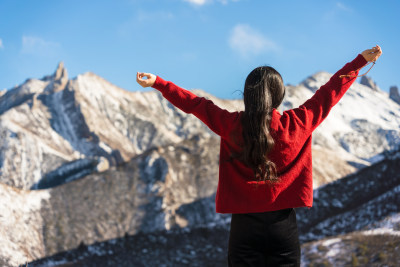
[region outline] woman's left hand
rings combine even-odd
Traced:
[[[156,80],[156,76],[153,74],[149,73],[145,73],[137,72],[137,74],[136,81],[143,87],[149,87],[153,86]]]
[[[371,49],[368,49],[362,52],[361,55],[369,62],[375,62],[382,54],[382,50],[380,46],[377,45]]]

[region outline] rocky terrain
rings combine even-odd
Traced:
[[[216,227],[212,228],[202,228],[189,231],[161,232],[156,232],[152,234],[139,234],[135,236],[128,236],[89,246],[81,244],[77,249],[55,255],[49,258],[29,263],[29,266],[211,266],[227,266],[227,239],[229,235],[228,230],[221,228]],[[383,232],[360,231],[344,235],[337,236],[317,241],[309,242],[302,245],[302,266],[322,266],[326,267],[343,266],[385,266],[396,267],[400,261],[399,253],[400,243],[400,234],[390,234]]]
[[[157,242],[154,236],[165,236],[170,251],[152,244],[145,254],[140,248],[133,257],[139,262],[152,261],[156,255],[149,252],[154,249],[163,255],[176,255],[185,260],[210,257],[222,263],[221,256],[225,255],[226,237],[230,216],[215,213],[214,200],[217,183],[219,138],[197,119],[176,109],[157,92],[128,92],[111,84],[93,73],[86,73],[70,80],[65,69],[61,63],[54,74],[40,79],[29,79],[21,85],[2,93],[0,97],[0,216],[0,258],[4,265],[18,265],[65,251],[88,250],[89,259],[79,254],[86,266],[97,255],[104,260],[106,254],[90,254],[100,246],[114,246],[124,248],[121,243],[131,246],[145,242]],[[399,161],[396,152],[400,143],[400,105],[380,89],[356,83],[313,135],[315,203],[311,210],[298,210],[299,226],[302,231],[302,241],[306,242],[361,230],[385,216],[398,212]],[[307,78],[298,86],[287,86],[287,95],[280,111],[300,105],[328,80],[331,74],[320,72]],[[196,89],[195,94],[212,99],[217,104],[231,110],[241,110],[244,106],[241,100],[222,100]],[[204,241],[203,250],[190,249],[189,245],[194,247]],[[207,239],[214,239],[216,245],[206,248]],[[188,244],[183,241],[185,235],[194,237]],[[213,231],[220,233],[224,238],[214,237]],[[349,216],[354,220],[343,220]],[[65,264],[73,262],[70,258]]]
[[[302,245],[302,266],[398,266],[400,260],[400,151],[391,155],[384,160],[364,169],[358,173],[349,176],[315,190],[315,206],[309,210],[305,208],[297,208],[297,217]],[[196,224],[185,228],[174,228],[170,230],[159,230],[148,233],[140,233],[136,235],[129,235],[87,246],[82,242],[76,249],[59,253],[53,256],[30,263],[30,266],[133,266],[191,266],[226,266],[226,252],[229,233],[229,221],[216,219],[212,210],[205,219],[198,215]],[[196,203],[191,212],[182,212],[181,216],[192,218],[195,211],[203,215],[207,214],[202,210],[207,205]],[[385,181],[381,181],[382,177],[394,177]]]

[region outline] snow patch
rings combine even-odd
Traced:
[[[334,239],[329,239],[322,242],[322,245],[326,246],[330,246],[334,244],[342,241],[342,239],[338,238],[332,238]]]
[[[110,154],[113,152],[113,149],[105,143],[101,141],[100,140],[99,145],[104,151],[105,151]]]
[[[400,236],[400,231],[395,230],[386,228],[376,228],[378,229],[374,229],[361,232],[362,234],[367,235],[389,235]]]

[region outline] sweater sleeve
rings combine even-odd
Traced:
[[[191,92],[178,86],[171,82],[163,80],[161,77],[157,76],[155,83],[152,87],[160,91],[165,98],[178,108],[184,112],[195,116],[208,126],[213,132],[222,137],[227,137],[228,133],[229,125],[232,125],[232,121],[238,117],[238,113],[232,113],[215,105],[212,101],[203,97],[199,97]]]
[[[298,129],[304,135],[303,137],[308,138],[315,129],[328,115],[332,107],[340,100],[356,79],[355,77],[346,77],[340,78],[340,75],[348,75],[357,76],[359,71],[367,62],[360,53],[355,59],[346,65],[332,76],[328,82],[317,90],[314,95],[298,108],[292,109],[284,112],[281,121],[283,127],[289,127],[289,131],[298,132]]]

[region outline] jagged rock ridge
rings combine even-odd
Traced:
[[[70,180],[80,171],[84,174],[88,174],[82,167],[85,161],[97,161],[97,167],[88,166],[89,173],[105,170],[110,166],[116,166],[145,151],[152,147],[178,143],[197,134],[212,135],[211,131],[199,121],[175,108],[154,91],[145,93],[125,91],[109,83],[103,79],[91,73],[80,75],[74,79],[68,80],[66,71],[60,63],[55,73],[40,80],[30,79],[22,85],[9,91],[0,98],[0,134],[2,138],[0,149],[0,166],[2,174],[0,181],[14,187],[27,189],[34,188],[40,184],[48,184],[49,176],[53,179]],[[215,99],[217,103],[224,104],[232,109],[240,105],[240,101],[227,101]],[[66,172],[64,166],[68,164],[70,171]]]

